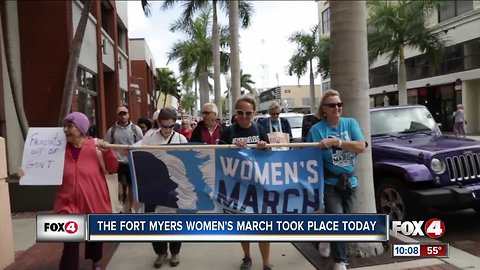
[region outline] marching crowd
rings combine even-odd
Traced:
[[[288,121],[279,117],[281,107],[276,103],[272,103],[269,108],[270,117],[257,124],[252,121],[257,109],[255,99],[245,94],[235,102],[235,114],[229,126],[222,125],[217,118],[219,108],[213,103],[207,103],[202,106],[202,120],[197,123],[183,119],[180,126],[176,123],[177,111],[169,106],[155,112],[152,121],[143,117],[135,124],[131,121],[127,107],[117,107],[116,112],[117,121],[108,130],[102,140],[88,136],[90,124],[87,116],[78,112],[71,112],[64,120],[63,129],[67,139],[63,181],[57,192],[54,209],[56,213],[84,214],[95,213],[112,213],[105,173],[117,173],[119,182],[126,197],[122,199],[124,206],[123,213],[136,212],[140,209],[141,204],[133,199],[132,190],[132,180],[128,163],[128,150],[112,150],[108,144],[133,145],[150,145],[181,144],[191,142],[210,144],[234,144],[241,149],[254,142],[260,150],[269,151],[266,144],[280,142],[289,142],[291,138],[291,129]],[[318,108],[318,114],[322,120],[311,128],[306,140],[310,142],[318,142],[318,147],[322,149],[324,173],[324,201],[326,213],[349,213],[354,202],[358,178],[354,175],[356,154],[365,151],[365,141],[356,119],[341,117],[343,105],[338,91],[328,90],[323,94]],[[159,268],[168,261],[168,249],[171,255],[169,262],[173,268],[180,263],[181,242],[153,242],[152,246],[157,256],[152,266]],[[59,269],[79,269],[79,243],[65,243]],[[85,258],[93,260],[93,269],[102,269],[102,242],[87,242],[85,246]],[[346,269],[347,255],[346,243],[330,243],[336,269]],[[270,242],[260,242],[259,244],[264,270],[272,269],[269,259]],[[242,242],[243,257],[240,266],[242,270],[251,269],[252,263],[248,242]],[[176,208],[154,205],[145,205],[143,211],[147,212],[168,213],[176,212]]]

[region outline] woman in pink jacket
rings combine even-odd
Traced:
[[[104,169],[109,172],[116,172],[118,167],[118,161],[113,150],[105,148],[106,144],[103,140],[96,140],[86,135],[90,126],[88,118],[83,114],[79,112],[73,112],[66,117],[63,125],[67,140],[64,168],[63,181],[57,192],[55,200],[54,209],[55,213],[62,214],[66,213],[71,214],[112,213],[111,205],[107,183],[104,173]],[[79,243],[73,242],[65,242],[59,269],[79,269]],[[100,261],[102,257],[102,242],[85,242],[85,259],[91,259],[93,262],[93,269],[102,269]]]

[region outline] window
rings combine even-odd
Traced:
[[[118,20],[117,25],[118,25],[117,29],[118,41],[118,45],[125,53],[126,51],[127,35],[127,31],[125,27],[123,25],[120,20]]]
[[[77,68],[76,81],[76,89],[75,94],[72,101],[72,110],[81,112],[85,114],[89,118],[92,129],[95,133],[97,122],[97,117],[96,113],[97,109],[97,78],[95,74],[80,66]],[[99,134],[89,134],[95,136]]]
[[[451,0],[449,1],[443,1],[439,4],[438,13],[439,22],[441,22],[460,15],[467,12],[471,10],[473,10],[473,0]]]
[[[102,1],[101,8],[101,14],[102,28],[112,37],[113,32],[111,19],[112,15],[112,9],[109,3],[105,1]]]
[[[327,8],[326,10],[322,12],[322,27],[323,33],[329,33],[330,31],[330,8]]]
[[[125,89],[120,89],[121,98],[121,102],[123,106],[127,106],[129,102],[129,95],[128,91],[124,90]]]

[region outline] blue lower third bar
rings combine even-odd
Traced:
[[[318,214],[223,214],[93,214],[88,216],[87,240],[92,241],[199,241],[203,242],[214,241],[301,241],[388,241],[388,217],[384,215],[370,214],[340,215]]]

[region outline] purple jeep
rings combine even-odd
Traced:
[[[418,217],[426,208],[457,209],[474,208],[478,213],[480,209],[480,141],[443,135],[426,107],[418,105],[402,106],[375,108],[370,110],[371,122],[372,149],[376,200],[378,212],[388,214],[395,220],[403,220]]]

